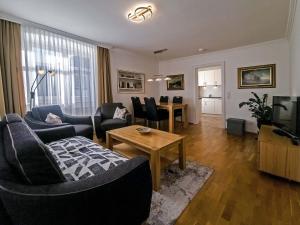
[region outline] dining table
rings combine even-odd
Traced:
[[[162,103],[157,104],[157,108],[167,110],[169,113],[169,122],[168,120],[169,125],[168,125],[170,134],[171,133],[174,133],[175,122],[174,111],[178,109],[181,109],[182,111],[183,126],[184,128],[188,127],[188,120],[187,111],[188,105],[184,103],[164,103],[160,102]],[[144,107],[145,107],[144,103],[143,106]]]

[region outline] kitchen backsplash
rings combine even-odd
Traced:
[[[220,86],[208,86],[206,87],[198,87],[199,89],[199,97],[209,97],[210,94],[213,97],[222,97],[222,87]]]

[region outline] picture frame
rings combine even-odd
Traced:
[[[125,94],[141,94],[145,93],[145,75],[144,73],[128,71],[124,70],[118,70],[118,74],[117,75],[118,77],[117,81],[118,89],[118,93]]]
[[[262,65],[247,67],[238,68],[238,88],[240,89],[265,88],[275,88],[276,86],[276,64],[269,64],[265,65]]]
[[[166,77],[170,78],[170,79],[166,81],[167,85],[167,89],[168,91],[171,90],[184,90],[184,74],[179,74],[175,75],[169,75]]]

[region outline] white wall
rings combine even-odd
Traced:
[[[151,83],[145,81],[145,94],[124,94],[118,93],[117,82],[117,72],[119,69],[122,70],[145,73],[146,77],[150,77],[158,73],[158,62],[154,59],[121,49],[114,48],[110,50],[111,60],[112,89],[114,102],[122,102],[131,112],[132,106],[130,96],[139,96],[143,103],[144,96],[152,96],[156,98],[159,96],[158,86],[149,84]]]
[[[222,51],[187,57],[159,62],[159,73],[164,75],[185,73],[185,89],[181,91],[166,91],[166,83],[161,83],[160,92],[161,95],[168,95],[170,96],[179,95],[183,96],[184,100],[189,106],[189,121],[194,123],[196,120],[196,107],[194,103],[194,99],[196,94],[195,87],[195,69],[197,66],[224,63],[225,67],[225,108],[226,118],[233,117],[247,119],[246,130],[250,132],[256,132],[256,126],[255,119],[251,118],[250,114],[246,109],[239,109],[238,104],[242,101],[247,100],[250,96],[250,92],[254,91],[259,94],[268,93],[270,96],[270,100],[272,95],[290,95],[289,55],[289,46],[288,41],[283,39],[273,41]],[[277,67],[277,81],[276,88],[256,89],[237,89],[237,68],[242,67],[266,64],[271,64],[275,63]]]
[[[290,50],[291,70],[291,83],[292,95],[296,96],[300,96],[300,2],[298,1],[295,14],[293,27],[290,38]]]

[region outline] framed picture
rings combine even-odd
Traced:
[[[171,79],[169,80],[167,80],[167,90],[184,90],[184,74],[179,74],[177,75],[170,75],[166,76]]]
[[[263,65],[248,67],[238,68],[238,87],[239,89],[258,88],[275,88],[276,86],[276,65],[274,64],[270,64],[268,65]]]
[[[132,94],[138,93],[140,94],[145,92],[145,74],[143,73],[134,72],[122,70],[118,70],[118,91],[119,93]]]

